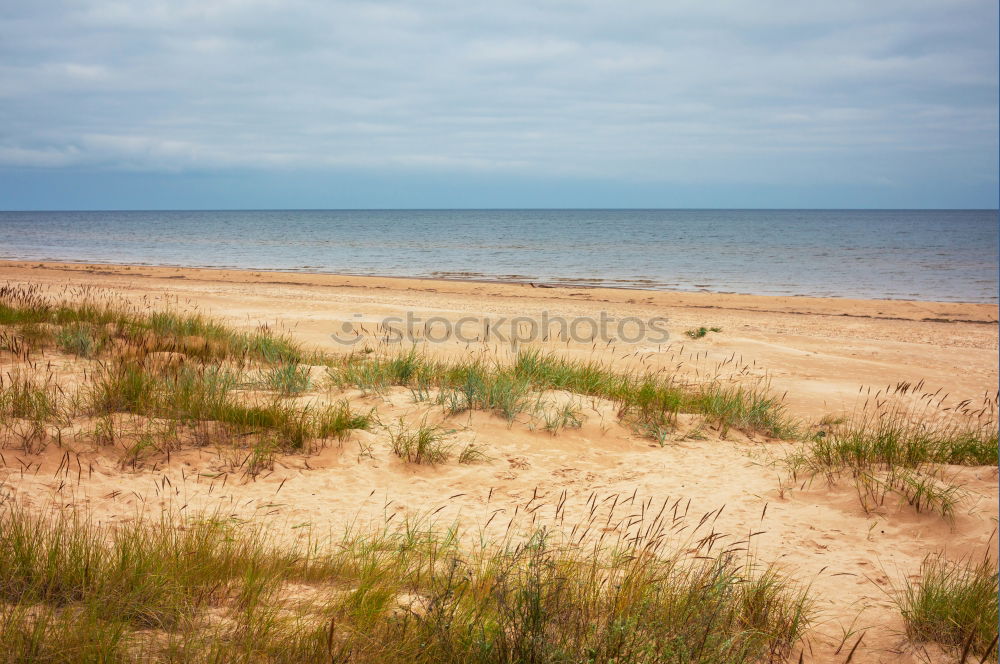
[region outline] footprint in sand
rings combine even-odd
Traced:
[[[823,544],[815,540],[807,540],[806,543],[810,546],[817,550],[828,550],[829,546],[827,544]]]
[[[508,457],[507,461],[512,469],[525,469],[530,468],[530,464],[526,458],[527,457],[519,456],[517,457]]]
[[[563,468],[552,471],[552,475],[559,477],[565,477],[577,474],[580,470],[573,468]]]

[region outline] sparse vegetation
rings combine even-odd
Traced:
[[[84,290],[71,298],[58,300],[45,295],[40,288],[34,286],[0,285],[0,325],[13,328],[28,352],[56,343],[67,352],[86,357],[98,356],[109,348],[117,353],[144,356],[158,352],[175,352],[199,359],[231,359],[254,360],[270,363],[292,363],[301,361],[305,355],[295,342],[264,327],[250,333],[237,331],[199,314],[141,310],[124,302],[101,299]]]
[[[961,660],[966,662],[969,655],[975,656],[977,661],[997,661],[998,611],[998,575],[996,563],[987,556],[978,561],[964,560],[956,562],[950,561],[939,555],[931,555],[926,558],[920,570],[920,578],[914,583],[907,582],[897,593],[896,600],[905,620],[908,636],[915,641],[934,641],[961,651]]]
[[[503,371],[489,371],[477,363],[452,371],[454,384],[441,390],[438,397],[438,403],[442,405],[449,414],[456,414],[472,410],[479,410],[491,412],[511,422],[531,405],[531,386],[526,379]]]
[[[711,327],[707,328],[703,326],[702,327],[690,329],[685,331],[684,334],[691,339],[700,339],[706,336],[709,332],[713,332],[717,333],[722,331],[722,329],[718,327]]]
[[[489,461],[489,457],[482,447],[474,443],[468,443],[462,450],[458,457],[458,462],[461,464],[469,464]]]
[[[60,328],[56,338],[58,346],[65,352],[86,358],[92,357],[98,353],[102,344],[100,337],[89,324],[77,324]]]
[[[772,568],[759,567],[742,548],[712,549],[717,532],[681,548],[651,507],[631,505],[626,536],[608,521],[583,523],[570,543],[556,529],[478,538],[478,548],[466,546],[455,526],[439,532],[409,521],[397,531],[346,534],[341,541],[279,546],[262,527],[215,518],[97,525],[82,513],[41,514],[9,501],[0,507],[0,634],[9,660],[26,661],[230,660],[391,662],[650,661],[757,662],[781,660],[800,636],[810,616],[805,594]],[[459,439],[449,427],[463,412],[480,411],[554,435],[584,425],[583,403],[634,431],[656,442],[724,436],[732,431],[802,442],[800,452],[787,459],[792,476],[851,478],[865,511],[878,511],[890,496],[951,519],[964,497],[950,465],[997,465],[996,397],[943,410],[939,398],[905,384],[873,396],[851,416],[828,415],[810,429],[793,419],[764,379],[686,381],[666,370],[624,370],[610,364],[521,348],[502,360],[489,356],[442,360],[414,348],[339,357],[307,352],[265,327],[242,333],[203,316],[142,310],[83,296],[76,302],[48,300],[33,289],[0,287],[0,350],[12,367],[0,377],[0,444],[34,454],[72,435],[73,447],[89,442],[99,454],[118,451],[120,467],[142,472],[184,446],[215,446],[221,468],[252,478],[280,467],[279,454],[308,454],[357,430],[377,428],[378,436],[359,436],[357,462],[377,466],[386,447],[409,464],[490,462],[484,447]],[[958,564],[928,557],[920,580],[897,595],[911,638],[937,642],[996,661],[995,605],[997,578],[995,563]],[[398,401],[408,389],[419,413],[382,428],[375,407],[354,408],[342,395],[367,404]],[[329,380],[317,391],[312,370],[326,366]],[[349,386],[361,389],[363,396],[336,394]],[[511,471],[531,467],[508,457]],[[591,518],[603,509],[594,497]],[[504,470],[497,479],[525,475]]]
[[[15,350],[22,366],[0,377],[0,434],[4,431],[25,450],[39,451],[78,417],[96,417],[91,441],[98,446],[121,445],[124,464],[135,467],[153,453],[167,453],[187,440],[195,444],[233,444],[247,448],[250,459],[269,460],[276,451],[309,452],[319,440],[343,439],[348,430],[369,427],[372,416],[352,412],[345,401],[332,405],[294,403],[277,397],[299,395],[311,387],[309,367],[298,363],[303,354],[291,341],[262,327],[250,334],[237,332],[200,315],[138,311],[125,304],[88,298],[86,292],[76,301],[52,301],[33,288],[0,286],[0,314],[6,346]],[[86,362],[74,392],[65,393],[50,364],[42,371],[29,357],[51,345]],[[243,388],[256,384],[275,394],[254,393]],[[122,414],[134,418],[123,424]],[[263,378],[248,383],[253,374]]]
[[[397,356],[373,354],[354,355],[332,362],[328,370],[333,384],[340,386],[353,385],[367,392],[379,392],[391,385],[408,387],[424,400],[432,387],[437,391],[436,402],[452,415],[474,409],[492,412],[510,421],[522,414],[535,414],[539,391],[555,390],[607,399],[617,405],[622,422],[642,433],[672,430],[678,413],[701,413],[724,433],[731,428],[781,438],[797,435],[798,426],[787,414],[780,398],[772,394],[766,382],[733,384],[716,381],[694,384],[684,383],[663,372],[632,373],[617,371],[601,363],[572,360],[534,350],[521,350],[510,365],[478,359],[448,363],[431,359],[410,350]]]
[[[238,374],[217,366],[192,368],[184,367],[172,375],[153,371],[136,363],[122,363],[114,366],[103,366],[96,371],[85,400],[88,409],[96,415],[123,412],[174,420],[192,426],[204,422],[213,422],[237,435],[255,435],[285,451],[307,451],[313,441],[330,437],[342,437],[347,428],[367,428],[370,417],[353,414],[345,402],[332,406],[313,407],[296,405],[280,399],[254,396],[234,391],[239,382]]]
[[[0,418],[36,421],[40,424],[47,424],[63,418],[68,404],[63,392],[50,378],[41,380],[36,376],[22,370],[16,370],[0,376]]]
[[[278,545],[261,527],[213,518],[99,525],[80,513],[35,514],[11,502],[0,513],[0,591],[0,632],[6,660],[63,662],[175,660],[305,662],[442,662],[609,661],[632,663],[655,661],[760,662],[782,657],[801,636],[811,615],[805,594],[774,571],[732,551],[712,556],[677,553],[666,547],[660,530],[630,541],[567,544],[542,531],[504,538],[467,551],[456,536],[408,524],[396,530],[368,535],[346,534],[340,541],[299,548]]]
[[[998,444],[996,422],[997,395],[985,397],[981,403],[963,402],[945,412],[940,409],[940,395],[921,392],[920,385],[901,384],[879,391],[864,402],[853,415],[847,418],[825,417],[801,450],[786,460],[792,475],[823,476],[832,482],[845,473],[854,480],[861,505],[869,512],[881,507],[889,495],[897,495],[919,511],[929,510],[951,518],[962,498],[961,488],[949,480],[947,469],[949,465],[998,465]]]
[[[369,427],[373,416],[351,412],[346,401],[330,406],[282,398],[306,393],[312,386],[310,367],[302,362],[306,354],[286,338],[263,328],[244,334],[200,315],[142,311],[84,296],[73,302],[48,300],[35,288],[0,287],[0,319],[6,324],[4,343],[25,357],[49,344],[91,363],[76,394],[66,395],[53,380],[15,372],[0,381],[0,411],[9,421],[4,425],[24,449],[41,450],[77,414],[100,418],[93,440],[120,444],[130,465],[189,440],[196,444],[240,444],[266,468],[276,452],[309,452],[323,439],[343,439],[348,430]],[[511,423],[521,416],[553,433],[582,425],[582,413],[573,400],[579,396],[606,399],[616,406],[620,423],[663,445],[676,428],[679,414],[694,414],[725,436],[730,429],[787,440],[805,432],[787,413],[782,402],[763,381],[687,383],[664,371],[622,372],[600,362],[575,360],[531,349],[520,349],[508,364],[483,358],[442,362],[412,348],[393,353],[364,352],[344,357],[311,356],[309,361],[326,365],[333,387],[355,386],[379,395],[392,386],[407,387],[418,401],[437,403],[449,416],[473,410],[491,412]],[[877,409],[865,407],[848,420],[827,416],[801,452],[789,461],[792,474],[822,475],[833,481],[843,473],[851,474],[865,510],[878,510],[889,495],[899,495],[918,510],[932,510],[950,518],[962,498],[961,489],[948,481],[943,465],[997,464],[997,442],[991,403],[974,410],[969,403],[959,404],[950,420],[934,422],[926,413],[900,407],[897,398],[911,391],[907,385],[871,398]],[[428,429],[411,439],[401,432],[393,445],[409,456],[431,464],[449,454],[435,432]],[[137,420],[129,435],[119,435],[113,415],[122,413],[175,426],[148,426]],[[570,401],[553,406],[544,393],[568,392]]]
[[[566,428],[580,428],[585,420],[579,404],[574,401],[570,401],[562,404],[547,407],[543,406],[540,408],[544,422],[544,428],[553,435]]]
[[[268,388],[284,395],[295,395],[309,390],[311,386],[310,367],[298,365],[294,363],[285,363],[271,367],[265,372],[262,382]]]
[[[395,427],[389,427],[390,445],[394,454],[405,461],[412,463],[432,465],[446,461],[451,457],[453,444],[447,441],[447,436],[454,432],[443,429],[440,425],[428,424],[425,416],[414,428],[410,426],[400,417]],[[473,459],[467,447],[463,452],[467,462]]]

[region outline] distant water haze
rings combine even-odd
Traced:
[[[488,280],[666,290],[978,302],[998,302],[998,213],[994,210],[573,210],[341,210],[0,212],[0,258],[11,259],[203,267]]]

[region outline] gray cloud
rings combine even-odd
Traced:
[[[482,3],[189,0],[60,2],[43,0],[0,8],[0,166],[10,169],[76,168],[160,172],[315,169],[469,172],[640,180],[653,182],[832,183],[888,184],[923,178],[997,179],[997,6],[995,0],[804,3],[789,0],[739,3],[570,1]]]

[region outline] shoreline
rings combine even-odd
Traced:
[[[555,210],[399,211],[131,211],[40,213],[37,218],[17,213],[0,213],[0,235],[7,239],[0,260],[54,264],[139,265],[167,268],[473,282],[634,291],[864,300],[998,305],[996,215],[990,211],[769,210]],[[906,237],[894,250],[889,238]]]
[[[469,283],[524,285],[541,289],[562,288],[574,288],[619,290],[641,292],[713,295],[782,298],[803,298],[876,302],[913,302],[964,305],[981,305],[1000,306],[1000,298],[989,301],[920,299],[916,298],[873,297],[859,297],[848,295],[814,295],[799,293],[759,293],[717,290],[706,288],[684,289],[656,286],[643,287],[632,282],[617,286],[614,281],[597,278],[558,278],[548,281],[517,275],[491,277],[476,273],[448,272],[444,274],[469,276],[413,275],[396,275],[373,273],[332,272],[312,269],[308,267],[300,269],[279,269],[229,266],[189,265],[165,263],[135,263],[94,260],[1,258],[0,264],[60,266],[121,267],[229,272],[257,272],[286,275],[313,275],[349,278],[396,279]],[[655,283],[651,280],[637,280]],[[629,280],[616,280],[623,283]]]
[[[482,286],[500,287],[510,291],[496,295],[525,296],[558,300],[569,291],[582,290],[606,296],[608,303],[626,303],[630,299],[654,300],[650,304],[693,309],[721,309],[762,313],[836,316],[867,319],[993,325],[1000,322],[997,303],[894,299],[869,299],[834,296],[784,295],[762,295],[749,293],[647,289],[601,285],[576,285],[524,281],[408,276],[357,275],[340,273],[269,270],[242,268],[195,267],[107,262],[12,260],[0,260],[0,278],[7,270],[39,269],[105,276],[137,277],[280,285],[323,286],[337,288],[411,288],[415,284],[436,287],[422,289],[431,292],[447,290],[456,294],[467,294]],[[137,270],[147,270],[148,274],[139,274]]]

